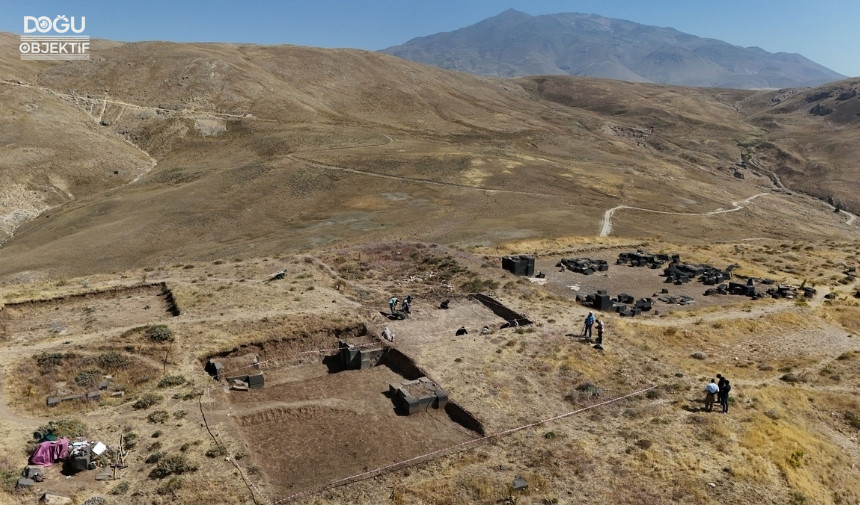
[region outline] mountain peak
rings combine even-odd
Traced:
[[[448,69],[495,77],[511,77],[531,75],[573,75],[687,86],[741,88],[777,88],[815,86],[845,77],[801,56],[791,59],[756,48],[744,48],[719,40],[702,38],[673,29],[644,25],[594,14],[567,13],[533,16],[511,8],[497,15],[455,31],[420,37],[382,51],[407,59]],[[671,53],[677,57],[666,58]]]

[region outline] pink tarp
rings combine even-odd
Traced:
[[[68,454],[68,450],[69,440],[66,438],[62,438],[56,441],[47,441],[40,443],[30,458],[30,463],[34,465],[51,466],[53,463],[66,458]]]

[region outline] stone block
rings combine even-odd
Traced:
[[[518,476],[514,479],[513,484],[513,489],[517,491],[524,490],[528,488],[528,484],[522,477]]]
[[[448,395],[440,390],[436,390],[436,396],[435,401],[432,406],[438,409],[444,409],[448,402]]]
[[[100,391],[94,391],[86,393],[85,398],[88,401],[98,401],[100,398]]]
[[[262,389],[264,386],[264,376],[262,372],[258,374],[248,376],[247,381],[248,387],[251,389]]]
[[[608,294],[603,294],[596,297],[593,306],[594,308],[600,311],[608,311],[612,309],[613,305],[611,298]]]
[[[61,401],[61,398],[57,397],[48,397],[46,401],[47,406],[50,407],[54,407],[58,405]]]
[[[39,500],[46,505],[69,505],[72,503],[72,499],[68,497],[56,494],[49,492],[45,492]]]
[[[35,481],[32,479],[22,477],[18,479],[16,483],[16,487],[22,489],[28,489],[32,488],[35,484]]]
[[[24,468],[22,475],[23,477],[29,479],[34,479],[34,480],[38,477],[44,477],[44,467],[37,465],[29,465]]]

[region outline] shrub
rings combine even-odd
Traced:
[[[804,455],[804,451],[800,449],[796,450],[789,456],[788,461],[793,467],[797,468],[801,466],[803,462]]]
[[[91,368],[80,371],[73,381],[80,386],[89,387],[95,385],[103,375],[103,373],[100,369],[94,368]]]
[[[801,377],[793,373],[787,373],[780,377],[781,381],[782,380],[789,383],[795,383],[800,382],[802,381]]]
[[[163,398],[160,395],[152,393],[146,393],[137,400],[132,406],[136,410],[146,409],[161,402]]]
[[[146,337],[155,342],[164,343],[171,342],[174,340],[173,333],[166,325],[154,325],[146,328],[145,333]]]
[[[181,375],[175,375],[171,376],[166,376],[161,379],[158,384],[158,387],[168,387],[180,385],[186,383],[186,378]]]
[[[125,355],[116,351],[110,351],[103,354],[98,357],[98,363],[107,369],[114,370],[126,367],[129,363],[129,358]]]
[[[158,410],[151,413],[147,416],[148,421],[152,423],[158,424],[162,424],[167,421],[170,417],[167,411],[162,410]]]
[[[64,357],[63,353],[55,352],[53,353],[43,352],[40,354],[35,356],[37,363],[40,367],[51,367],[55,366],[60,365]]]
[[[132,449],[136,446],[138,435],[133,432],[129,432],[124,434],[123,438],[123,442],[125,449]]]
[[[210,458],[222,457],[227,455],[227,451],[225,447],[220,445],[206,451],[205,455]]]
[[[460,286],[461,290],[468,292],[477,293],[487,291],[492,291],[498,289],[499,285],[499,282],[489,279],[471,279]]]
[[[126,481],[120,481],[108,494],[115,495],[120,495],[124,494],[129,490],[130,484]]]
[[[163,458],[165,454],[162,452],[156,452],[152,454],[151,454],[145,459],[145,463],[148,464],[154,464],[158,462]]]
[[[57,438],[70,438],[70,439],[83,436],[86,434],[87,426],[80,421],[75,419],[63,418],[55,421],[51,421],[46,425],[40,426],[36,431],[43,434],[51,433],[57,436]]]
[[[181,489],[182,485],[181,478],[174,476],[169,479],[162,485],[156,489],[157,494],[162,495],[175,495],[178,490]]]
[[[173,475],[179,475],[184,473],[188,473],[196,471],[197,467],[189,463],[184,454],[176,454],[162,457],[158,461],[155,468],[149,473],[149,478],[160,479]]]

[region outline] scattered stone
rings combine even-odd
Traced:
[[[49,492],[45,492],[41,497],[40,501],[46,505],[68,505],[72,503],[71,498]]]
[[[22,477],[26,479],[31,479],[37,482],[42,482],[44,479],[44,467],[37,465],[29,465],[24,468],[22,473]]]
[[[585,275],[590,275],[599,271],[608,271],[608,264],[605,260],[586,258],[573,258],[571,259],[565,258],[560,260],[560,261],[556,266],[568,269],[568,270]]]
[[[35,480],[28,478],[22,477],[17,480],[16,487],[20,489],[28,489],[32,488],[35,484]]]
[[[514,479],[513,484],[513,486],[514,490],[518,491],[527,489],[528,488],[528,484],[522,477],[518,476]]]

